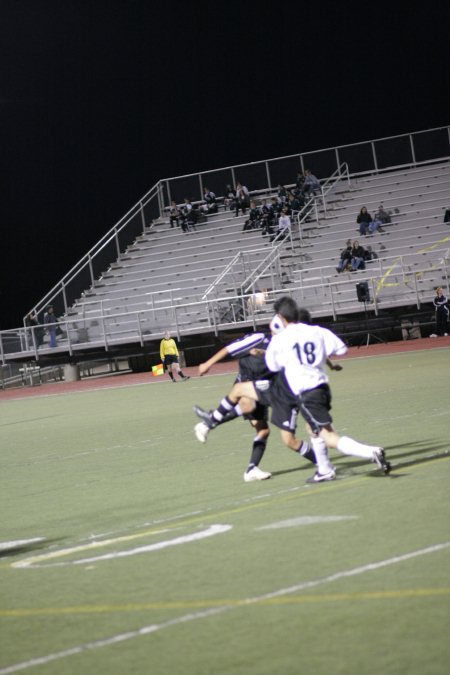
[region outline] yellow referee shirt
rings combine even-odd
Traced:
[[[167,339],[163,338],[160,344],[160,358],[163,363],[165,356],[170,355],[174,355],[179,356],[178,348],[174,339],[172,338]]]

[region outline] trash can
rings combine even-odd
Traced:
[[[78,365],[70,364],[66,364],[64,367],[64,380],[67,382],[71,382],[80,380],[80,370]]]

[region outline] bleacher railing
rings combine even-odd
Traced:
[[[270,320],[272,303],[278,297],[286,293],[285,289],[270,291],[213,297],[195,302],[170,304],[138,311],[107,314],[100,313],[90,317],[96,329],[87,325],[80,328],[80,318],[58,321],[58,327],[63,330],[56,347],[50,348],[46,337],[42,344],[40,333],[44,326],[8,330],[0,332],[0,360],[3,365],[19,357],[23,360],[38,360],[42,356],[66,354],[73,356],[77,351],[84,352],[91,347],[102,348],[107,352],[117,345],[136,343],[143,347],[145,343],[160,340],[166,328],[170,328],[180,339],[184,335],[194,334],[206,330],[217,335],[220,330],[250,326],[254,329]],[[313,311],[313,316],[332,316],[335,321],[339,316],[361,311],[355,292],[355,281],[368,281],[371,299],[368,310],[378,316],[380,301],[383,308],[415,304],[419,310],[422,304],[430,302],[430,291],[434,288],[436,276],[445,280],[445,285],[449,285],[450,273],[450,251],[444,248],[434,252],[435,258],[422,268],[412,267],[412,261],[423,254],[410,254],[379,259],[370,263],[370,269],[350,275],[347,280],[326,280],[313,282],[310,286],[299,284],[290,288],[288,292],[299,304],[303,304],[307,288],[314,289],[319,310]],[[394,260],[396,264],[396,280],[394,289],[384,290],[384,272]]]
[[[179,204],[187,196],[194,202],[203,201],[203,187],[208,187],[218,195],[222,195],[227,184],[235,185],[237,180],[251,188],[258,186],[258,192],[272,191],[277,185],[291,184],[297,173],[310,169],[320,180],[330,176],[345,162],[351,169],[349,176],[367,174],[446,159],[450,154],[450,126],[432,129],[280,157],[189,174],[160,180],[148,191],[46,295],[33,306],[32,311],[41,314],[49,304],[53,304],[57,315],[66,314],[71,305],[100,278],[102,274],[151,223],[165,214],[173,199]]]
[[[321,211],[324,217],[326,217],[327,209],[326,205],[328,196],[337,189],[335,188],[345,180],[349,189],[350,185],[350,175],[348,165],[344,162],[320,187],[307,201],[304,207],[295,215],[295,223],[298,229],[299,239],[302,243],[303,235],[303,226],[306,220],[310,218],[314,210],[316,223],[319,221],[319,201]],[[251,272],[241,285],[241,293],[255,292],[257,285],[262,278],[267,278],[268,274],[272,279],[272,288],[274,288],[273,278],[277,279],[281,282],[281,273],[280,257],[284,248],[289,245],[293,248],[292,232],[290,231],[288,236],[284,236],[280,233],[274,239],[272,243],[273,248],[260,262]]]

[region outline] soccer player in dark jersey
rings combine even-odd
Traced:
[[[249,482],[271,478],[271,473],[260,470],[259,465],[263,457],[270,432],[268,421],[268,400],[264,403],[242,397],[235,406],[231,406],[226,399],[221,400],[221,408],[213,413],[214,426],[230,421],[239,416],[244,415],[250,422],[256,431],[249,464],[244,474],[244,481]],[[229,356],[239,359],[239,372],[234,383],[245,382],[259,382],[262,387],[266,383],[269,390],[269,381],[273,374],[268,369],[265,363],[264,354],[270,340],[264,333],[253,333],[231,343],[221,349],[207,361],[199,365],[199,376],[206,374],[214,364]],[[209,414],[198,406],[194,406],[194,411],[203,421],[198,423],[194,428],[197,439],[201,442],[206,442],[207,436],[212,427],[209,418]],[[315,455],[306,442],[295,440],[290,448],[315,464]]]

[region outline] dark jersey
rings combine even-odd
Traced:
[[[229,355],[239,359],[239,373],[236,381],[252,381],[265,379],[269,379],[274,374],[267,368],[264,357],[253,356],[250,352],[255,348],[265,350],[271,340],[263,333],[253,333],[245,336],[231,343],[226,347]]]

